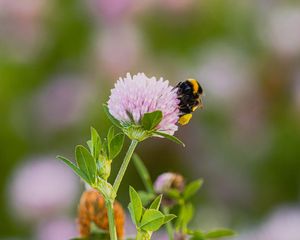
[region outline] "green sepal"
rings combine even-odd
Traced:
[[[123,126],[122,125],[115,117],[110,114],[108,107],[106,104],[103,104],[104,111],[110,121],[117,127],[122,129]]]
[[[152,134],[156,135],[161,136],[174,142],[183,146],[184,148],[185,146],[185,145],[181,140],[174,136],[169,134],[158,131],[156,131]]]
[[[153,112],[147,113],[144,114],[141,122],[144,129],[149,131],[155,129],[155,128],[161,121],[163,117],[163,116],[162,112],[158,110]]]

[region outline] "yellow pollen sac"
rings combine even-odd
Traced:
[[[199,88],[199,86],[196,80],[194,79],[188,79],[188,81],[192,84],[193,88],[193,93],[196,94],[198,92]]]
[[[178,121],[179,124],[184,125],[188,124],[191,118],[192,118],[192,114],[186,114],[182,116],[181,116]]]

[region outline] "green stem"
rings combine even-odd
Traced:
[[[137,231],[136,240],[150,240],[151,238],[151,234],[145,231],[139,230]]]
[[[173,226],[171,222],[167,222],[169,223],[166,223],[167,232],[168,234],[169,240],[174,240],[174,231]],[[163,213],[166,214],[164,215],[169,214],[169,208],[165,207],[163,207]]]
[[[138,141],[133,139],[129,147],[122,164],[117,176],[113,185],[113,187],[116,193],[117,193],[120,185],[125,173],[131,158],[136,147],[138,143]]]
[[[115,225],[114,221],[114,217],[113,202],[109,200],[107,202],[106,200],[106,205],[108,213],[109,226],[110,238],[112,240],[117,240],[116,228]]]

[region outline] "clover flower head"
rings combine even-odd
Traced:
[[[185,185],[183,176],[179,174],[170,172],[167,172],[160,175],[159,175],[154,184],[154,189],[156,193],[160,194],[167,193],[169,190],[174,189],[175,189],[181,192],[184,188]]]
[[[163,132],[172,135],[177,131],[178,127],[176,124],[178,122],[179,114],[179,110],[178,106],[179,102],[176,89],[169,85],[169,81],[161,79],[158,80],[154,77],[149,78],[143,73],[131,76],[128,72],[125,78],[120,78],[115,85],[115,88],[111,90],[111,95],[108,102],[108,107],[110,114],[122,123],[139,125],[144,115],[144,114],[156,111],[161,111],[163,116],[161,121],[156,128],[157,131]]]

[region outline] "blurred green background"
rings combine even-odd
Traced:
[[[300,1],[260,0],[105,0],[0,0],[0,195],[0,239],[29,239],[52,240],[66,239],[76,233],[75,224],[76,208],[83,186],[71,171],[55,160],[57,153],[73,158],[73,146],[84,143],[89,137],[89,127],[94,126],[104,136],[110,124],[104,115],[101,104],[106,102],[115,81],[127,73],[143,72],[149,76],[165,77],[173,84],[190,77],[198,79],[205,91],[204,110],[196,112],[190,124],[180,128],[177,134],[186,144],[186,149],[162,139],[151,139],[140,145],[137,151],[143,159],[154,179],[162,172],[173,171],[182,173],[188,181],[201,177],[205,178],[205,185],[196,198],[197,212],[193,225],[206,229],[223,226],[233,228],[240,233],[236,240],[300,240],[300,208],[299,204],[300,180]],[[118,198],[125,205],[128,201],[128,183],[141,190],[143,186],[132,164],[127,173]],[[116,170],[121,163],[121,156],[112,164]]]

